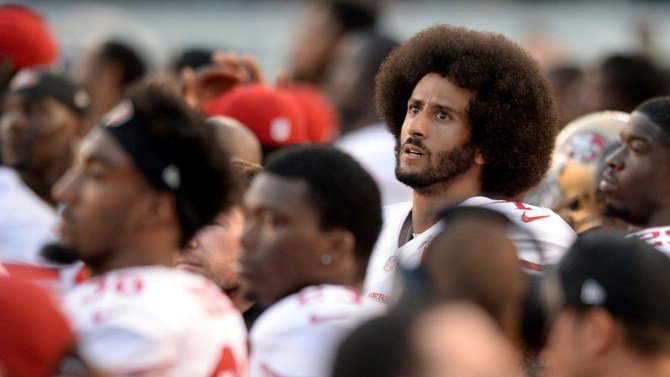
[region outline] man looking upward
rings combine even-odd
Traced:
[[[417,267],[426,244],[441,230],[436,215],[446,207],[456,205],[479,205],[503,212],[525,229],[510,235],[524,266],[532,270],[542,270],[544,265],[557,262],[574,238],[574,231],[552,211],[512,201],[538,182],[547,170],[554,144],[556,112],[549,90],[536,64],[526,52],[502,36],[445,25],[437,25],[420,32],[394,51],[381,67],[376,80],[377,107],[389,130],[396,137],[396,175],[399,180],[413,189],[413,201],[385,207],[385,224],[370,261],[366,278],[366,290],[371,298],[384,302],[389,302],[395,267],[398,262],[406,267]]]

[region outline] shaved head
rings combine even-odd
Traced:
[[[246,127],[241,123],[233,118],[222,116],[215,116],[207,119],[207,122],[215,127],[218,142],[224,147],[231,157],[236,157],[243,160],[260,165],[262,161],[262,152],[260,144],[256,136]]]

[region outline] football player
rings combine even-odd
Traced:
[[[603,226],[612,227],[613,221],[602,216],[603,196],[598,187],[606,154],[617,147],[619,134],[629,119],[631,114],[615,111],[604,111],[583,116],[570,123],[558,134],[552,165],[547,177],[532,194],[526,196],[527,202],[538,202],[541,206],[553,209],[578,233]]]
[[[254,180],[244,197],[245,227],[242,238],[241,275],[247,284],[247,291],[251,298],[269,307],[258,319],[251,329],[250,340],[251,349],[250,376],[329,376],[332,361],[338,342],[362,321],[376,314],[384,305],[363,298],[360,291],[367,262],[381,226],[380,192],[371,176],[349,156],[331,147],[318,146],[290,147],[276,154]]]
[[[577,240],[555,270],[545,274],[542,284],[543,301],[550,320],[548,324],[549,333],[545,352],[548,368],[544,375],[568,377],[643,376],[647,377],[668,376],[670,372],[670,303],[666,294],[670,288],[670,258],[641,241],[609,233],[589,232]]]
[[[242,313],[248,330],[264,309],[253,302],[246,299],[241,278],[236,270],[237,264],[241,250],[240,239],[244,224],[244,216],[239,204],[236,205],[217,215],[213,222],[204,227],[197,232],[193,239],[189,241],[186,248],[175,257],[175,266],[180,269],[187,270],[201,275],[213,281],[232,301]],[[262,166],[232,157],[234,172],[238,176],[239,188],[243,192],[247,190],[253,178],[262,170]]]
[[[67,294],[64,306],[78,335],[78,351],[84,362],[104,375],[145,376],[245,376],[246,360],[246,331],[240,313],[215,284],[198,275],[171,268],[173,255],[202,227],[228,206],[232,181],[227,156],[214,144],[204,120],[188,109],[175,97],[154,86],[143,86],[138,88],[83,139],[77,150],[75,163],[56,184],[53,195],[64,207],[60,224],[60,247],[69,248],[91,269],[93,277]]]
[[[391,297],[395,267],[399,264],[412,269],[419,264],[425,246],[441,229],[436,215],[444,208],[455,205],[469,205],[482,206],[503,212],[527,231],[510,235],[524,266],[529,269],[540,271],[548,264],[556,263],[574,239],[574,232],[560,217],[550,210],[513,201],[539,182],[548,168],[554,143],[556,115],[555,106],[546,83],[533,59],[519,47],[500,35],[480,32],[446,25],[436,25],[420,32],[394,51],[383,64],[377,77],[376,100],[379,111],[396,140],[396,178],[413,189],[413,201],[385,207],[383,229],[370,261],[366,278],[366,291],[369,297],[387,303]]]
[[[630,120],[621,133],[621,146],[606,158],[607,167],[600,182],[600,188],[606,199],[604,214],[620,218],[629,223],[644,228],[630,235],[645,240],[667,254],[670,254],[670,97],[658,97],[644,102],[633,111]]]

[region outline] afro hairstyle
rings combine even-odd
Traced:
[[[383,64],[376,78],[376,101],[378,111],[391,133],[398,139],[407,110],[407,103],[416,85],[426,74],[437,73],[462,88],[472,91],[475,96],[467,108],[472,140],[487,161],[483,172],[482,193],[501,198],[512,198],[532,187],[541,180],[548,168],[554,146],[557,118],[556,107],[548,85],[535,62],[524,50],[501,35],[470,30],[465,28],[446,25],[436,25],[420,32],[392,52]]]

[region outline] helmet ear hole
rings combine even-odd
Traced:
[[[576,198],[572,200],[567,206],[570,210],[575,211],[579,209],[580,207],[580,200],[577,198]]]

